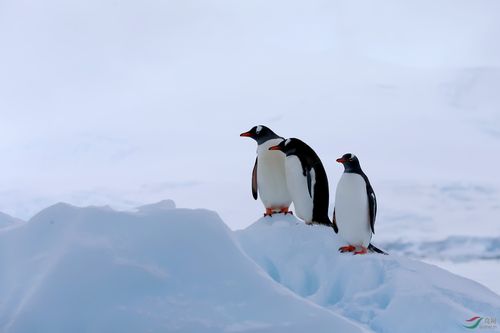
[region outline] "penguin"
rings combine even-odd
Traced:
[[[279,143],[279,144],[268,149],[280,151],[285,154],[286,158],[285,165],[287,185],[295,208],[295,214],[307,224],[320,224],[333,226],[328,217],[329,191],[327,175],[320,159],[313,149],[302,141],[296,138],[290,138]]]
[[[368,251],[387,254],[370,243],[373,234],[377,210],[377,201],[376,196],[368,178],[362,170],[358,158],[350,152],[335,160],[344,165],[344,171],[337,185],[333,218],[334,229],[336,229],[339,234],[349,245],[338,248],[340,252],[354,252],[354,254],[366,254]]]
[[[286,184],[285,167],[285,157],[279,152],[269,151],[269,148],[278,144],[285,139],[279,136],[266,126],[261,125],[252,127],[249,131],[240,134],[241,137],[250,137],[258,143],[257,154],[252,173],[252,195],[256,201],[260,194],[260,198],[265,208],[264,216],[271,216],[276,212],[287,214],[294,214],[288,209],[292,201]]]

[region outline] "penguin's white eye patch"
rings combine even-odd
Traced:
[[[256,131],[257,134],[262,130],[262,126],[257,126]]]
[[[285,146],[289,144],[291,140],[289,139],[288,138],[285,142]]]

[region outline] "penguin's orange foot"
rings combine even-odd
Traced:
[[[367,248],[363,246],[361,246],[361,250],[354,252],[354,255],[361,254],[366,254],[367,252]]]
[[[355,246],[349,245],[347,246],[343,246],[338,249],[341,253],[350,252],[354,252],[356,250]]]
[[[271,218],[274,212],[274,210],[270,208],[266,208],[266,212],[264,213],[264,217],[270,216]]]
[[[285,207],[280,209],[280,213],[284,214],[285,215],[289,214],[293,215],[293,213],[291,210],[290,212],[288,207]]]

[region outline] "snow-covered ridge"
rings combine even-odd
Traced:
[[[392,255],[388,256],[373,255],[361,256],[342,255],[337,252],[339,241],[330,229],[317,226],[307,226],[293,217],[276,215],[272,218],[260,219],[246,230],[232,232],[213,211],[180,209],[167,202],[134,212],[119,212],[106,207],[79,208],[65,204],[58,204],[44,210],[27,222],[0,234],[0,333],[62,332],[358,332],[459,332],[463,321],[475,315],[494,316],[500,311],[500,297],[477,283],[454,275],[434,266]]]
[[[0,212],[0,228],[11,227],[23,222],[22,220],[15,218],[4,213]]]
[[[375,332],[456,332],[460,330],[460,322],[476,312],[485,316],[498,314],[500,310],[499,296],[476,282],[457,276],[435,266],[391,254],[387,256],[377,255],[353,256],[349,254],[339,254],[337,250],[342,244],[339,238],[328,228],[321,226],[307,226],[293,217],[276,215],[271,218],[263,218],[246,229],[236,232],[240,243],[247,253],[276,281],[286,286],[298,294],[320,305],[366,325]]]
[[[105,207],[79,208],[64,204],[57,204],[41,212],[25,224],[0,235],[0,333],[45,332],[56,333],[79,332],[244,332],[304,332],[309,329],[318,332],[330,332],[333,326],[344,332],[363,332],[356,325],[338,315],[304,300],[270,279],[243,253],[235,242],[231,231],[215,213],[205,210],[169,209],[146,210],[136,213],[117,212]]]
[[[140,206],[136,208],[137,211],[142,213],[146,213],[154,211],[158,211],[171,209],[175,209],[176,205],[174,201],[172,200],[163,200],[157,203]]]

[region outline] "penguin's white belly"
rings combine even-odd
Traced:
[[[369,218],[369,207],[366,184],[362,176],[354,173],[344,173],[339,181],[336,191],[335,208],[335,212],[336,222],[339,230],[339,234],[348,244],[357,246],[361,245],[367,247],[369,244],[372,236]]]
[[[285,156],[282,152],[276,151],[268,151],[269,147],[279,144],[281,141],[279,138],[274,140],[270,140],[259,146],[258,152],[257,181],[258,190],[261,200],[266,208],[272,208],[277,209],[290,207],[291,202],[291,198],[287,187],[285,169]]]
[[[309,194],[306,176],[303,175],[303,171],[301,163],[297,156],[293,155],[286,157],[286,178],[289,192],[293,201],[296,215],[308,223],[312,223],[313,211],[313,200]],[[314,188],[315,181],[313,173],[312,176],[312,181],[311,192]]]

